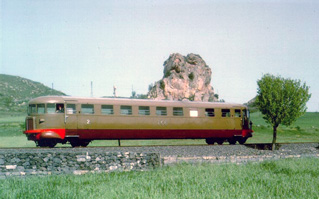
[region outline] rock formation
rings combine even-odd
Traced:
[[[150,85],[148,96],[149,98],[161,100],[165,99],[174,100],[180,100],[187,99],[193,101],[213,101],[217,100],[214,96],[214,90],[210,84],[211,80],[211,75],[212,73],[210,68],[200,56],[195,54],[188,54],[186,57],[174,52],[164,63],[163,78],[155,83],[155,85]]]

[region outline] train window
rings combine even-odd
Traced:
[[[181,107],[173,107],[173,115],[176,116],[183,116],[184,115],[183,112],[183,108]]]
[[[215,117],[215,114],[214,109],[210,108],[206,108],[205,111],[205,115],[208,117]]]
[[[37,107],[37,113],[40,114],[44,114],[45,112],[45,104],[38,104]]]
[[[230,117],[230,109],[222,109],[222,117]]]
[[[150,115],[150,107],[146,106],[139,106],[139,115]]]
[[[104,115],[113,115],[114,113],[113,105],[102,105],[101,113]]]
[[[132,115],[132,106],[121,106],[120,109],[120,114],[123,115]]]
[[[167,108],[165,107],[156,107],[156,115],[161,116],[166,116],[167,114]]]
[[[74,104],[67,104],[67,106],[66,113],[69,114],[76,114],[76,105]]]
[[[190,117],[198,117],[198,110],[190,110]]]
[[[28,108],[28,114],[36,113],[36,105],[34,104],[30,104]]]
[[[94,114],[94,105],[90,104],[82,104],[81,107],[81,113],[84,114]]]
[[[55,113],[56,111],[56,105],[54,104],[49,103],[48,105],[47,103],[47,113],[52,114],[50,113]]]
[[[250,116],[249,110],[245,109],[243,111],[243,116],[249,118]]]
[[[239,109],[235,109],[235,117],[241,117],[241,110]]]
[[[64,113],[64,104],[56,104],[56,113]]]

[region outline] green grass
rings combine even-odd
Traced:
[[[279,126],[277,142],[319,142],[319,113],[307,113],[301,117],[290,127],[283,126]],[[23,128],[25,115],[20,115],[18,114],[14,115],[6,113],[0,113],[0,147],[34,147],[35,143],[31,141],[28,141],[23,133]],[[254,132],[252,138],[248,139],[247,143],[257,143],[272,142],[272,127],[264,121],[260,112],[256,112],[251,115],[251,119],[254,123],[253,128]],[[197,139],[193,140],[122,140],[121,143],[122,146],[151,145],[186,145],[206,144],[204,139]],[[118,146],[118,140],[95,140],[89,146]],[[68,146],[70,145],[64,145],[58,144],[57,147]]]
[[[300,117],[295,123],[288,127],[286,126],[280,125],[277,130],[278,131],[277,136],[277,142],[319,142],[319,112],[307,112],[304,116]],[[254,133],[253,138],[248,139],[248,143],[252,143],[271,142],[272,138],[273,130],[270,124],[267,124],[262,117],[262,115],[260,112],[256,112],[250,115],[253,122],[253,127]]]
[[[24,179],[16,178],[0,180],[0,198],[157,198],[268,198],[319,198],[319,172],[318,168],[319,162],[319,158],[309,158],[307,159],[290,159],[243,165],[228,164],[224,165],[208,164],[181,164],[145,172],[135,172],[88,174],[80,176],[68,175],[37,177],[28,177]]]

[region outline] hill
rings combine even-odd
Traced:
[[[63,92],[57,91],[46,86],[41,83],[37,82],[21,77],[8,75],[0,74],[0,112],[25,112],[27,103],[30,99],[41,96],[52,95],[65,95]]]

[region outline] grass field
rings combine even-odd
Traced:
[[[279,126],[277,142],[319,142],[319,112],[310,112],[299,118],[291,127]],[[34,147],[35,143],[31,141],[28,141],[23,133],[23,127],[25,115],[11,115],[3,113],[0,116],[0,147]],[[272,142],[272,127],[264,121],[260,112],[255,113],[251,114],[251,118],[254,124],[253,127],[254,133],[252,138],[248,139],[247,143],[253,143]],[[144,145],[168,145],[201,144],[206,144],[204,140],[121,140],[121,146]],[[117,146],[119,141],[93,141],[89,146]],[[65,146],[70,146],[68,145],[63,145],[59,144],[58,147]]]
[[[280,125],[277,130],[277,142],[319,142],[319,112],[307,112],[304,116],[300,117],[295,123],[288,127]],[[260,112],[255,113],[251,114],[251,119],[254,123],[253,127],[254,133],[253,138],[248,140],[248,143],[268,142],[272,142],[272,127],[264,121]]]
[[[80,176],[68,175],[37,177],[29,177],[24,179],[18,178],[0,180],[0,198],[28,198],[32,199],[39,198],[127,198],[152,198],[156,199],[165,198],[238,198],[319,198],[319,172],[318,168],[319,162],[318,158],[308,159],[289,159],[259,163],[242,165],[228,164],[224,165],[208,164],[200,164],[196,165],[184,164],[160,168],[152,171],[142,172],[135,172],[88,174]]]

